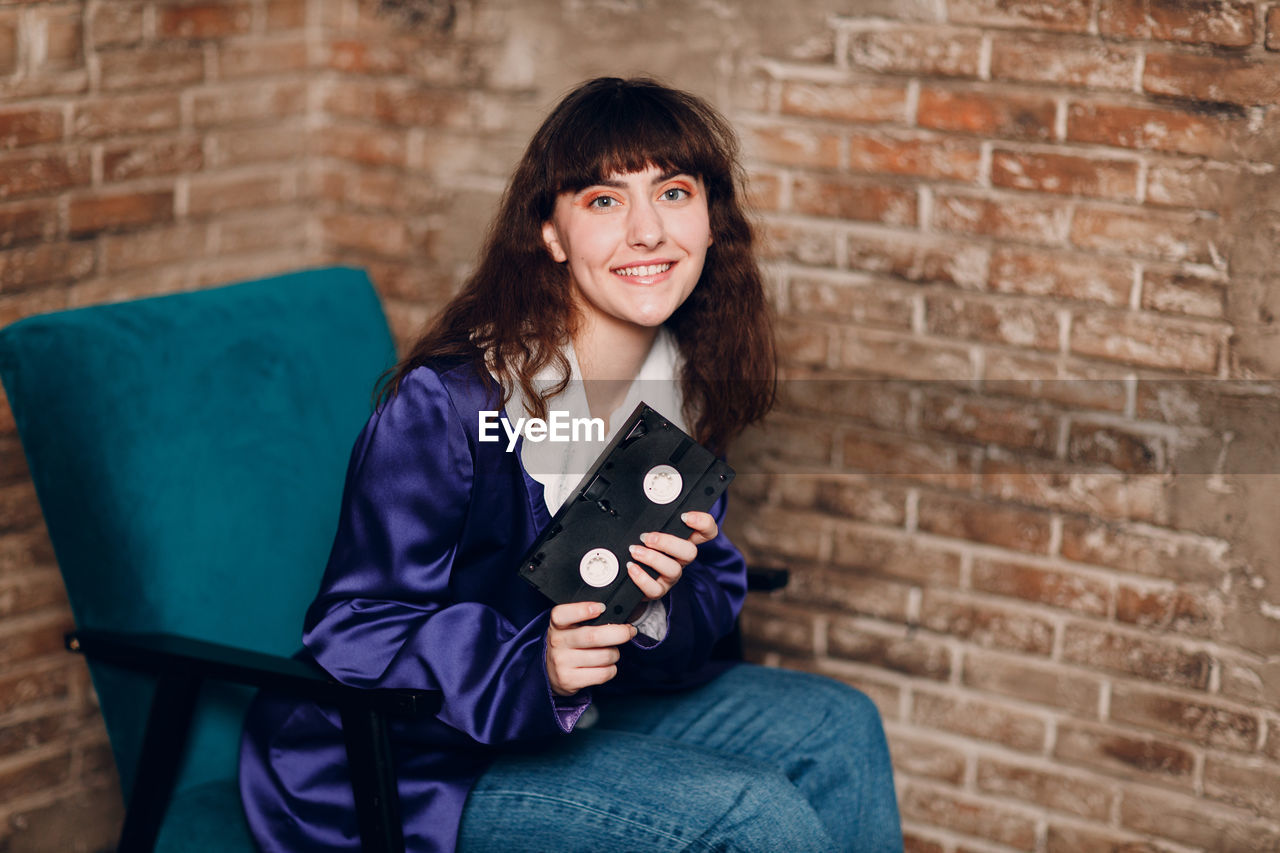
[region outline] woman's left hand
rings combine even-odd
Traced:
[[[669,534],[652,532],[641,535],[643,545],[633,545],[630,550],[633,560],[627,563],[628,574],[648,600],[660,600],[681,579],[683,568],[697,557],[697,546],[718,536],[718,526],[713,516],[704,512],[689,512],[682,515],[681,520],[694,531],[688,539]],[[638,564],[646,565],[657,573],[656,578]]]

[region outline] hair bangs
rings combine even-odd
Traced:
[[[553,204],[555,195],[564,192],[575,192],[618,173],[636,172],[652,166],[661,170],[691,174],[718,185],[732,170],[733,137],[717,116],[708,114],[701,104],[688,96],[648,81],[625,81],[608,78],[586,87],[563,104],[555,132],[549,136],[545,162],[545,201]]]

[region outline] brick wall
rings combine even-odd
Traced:
[[[756,560],[792,567],[790,589],[750,601],[745,623],[755,659],[829,673],[864,688],[880,705],[890,732],[911,851],[1280,850],[1280,572],[1273,524],[1280,506],[1276,379],[1280,369],[1272,250],[1280,221],[1276,95],[1280,78],[1280,5],[1269,2],[934,0],[713,4],[587,0],[387,0],[129,0],[0,4],[0,322],[51,308],[194,287],[319,262],[361,263],[372,271],[402,341],[433,314],[470,263],[506,174],[541,115],[571,83],[593,74],[651,72],[718,101],[743,132],[785,350],[784,406],[738,448],[734,533]],[[0,424],[0,850],[103,849],[116,829],[119,794],[83,667],[59,648],[69,617],[7,409]]]

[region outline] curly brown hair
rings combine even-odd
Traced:
[[[742,171],[737,161],[738,139],[727,121],[704,100],[646,78],[596,78],[574,89],[554,108],[532,138],[514,172],[486,238],[477,269],[405,358],[391,372],[379,395],[380,404],[394,394],[409,371],[438,359],[476,359],[499,379],[504,404],[517,384],[537,417],[547,417],[548,400],[567,386],[571,370],[563,350],[578,322],[567,268],[553,260],[543,241],[542,224],[551,218],[557,196],[596,184],[612,174],[640,171],[650,166],[697,176],[706,186],[712,241],[699,281],[689,297],[664,324],[673,333],[683,360],[680,379],[685,419],[697,439],[720,453],[740,430],[763,417],[773,405],[776,387],[776,362],[771,315],[754,252],[754,235],[741,202]],[[551,388],[536,389],[532,377],[551,364],[563,379]]]

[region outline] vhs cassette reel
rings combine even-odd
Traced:
[[[641,403],[629,416],[527,552],[518,573],[554,602],[599,601],[607,608],[592,624],[626,621],[644,596],[625,571],[631,544],[640,544],[640,533],[659,531],[687,538],[693,531],[679,519],[683,512],[709,510],[735,477],[733,469],[648,405]]]

